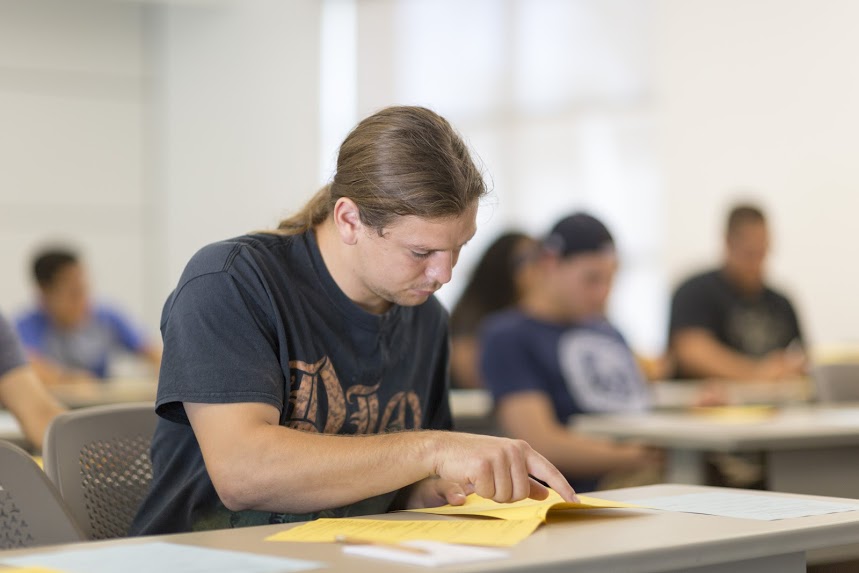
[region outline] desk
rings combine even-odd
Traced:
[[[31,447],[29,443],[25,438],[16,418],[8,410],[0,410],[0,439],[14,444],[22,448],[27,449]]]
[[[657,412],[638,415],[582,415],[575,418],[572,426],[578,431],[621,439],[637,439],[669,451],[666,481],[697,484],[705,482],[704,457],[707,452],[763,452],[766,459],[767,483],[772,490],[777,491],[859,498],[859,405],[853,404],[840,407],[828,406],[794,407],[778,411],[771,417],[734,422],[697,414],[680,412]]]
[[[805,378],[787,380],[773,381],[686,380],[667,380],[651,382],[650,387],[653,406],[657,409],[675,409],[698,405],[701,399],[707,396],[721,399],[727,404],[737,405],[748,404],[759,404],[792,405],[808,402],[814,395],[812,380]]]
[[[72,409],[92,406],[136,402],[155,402],[157,390],[157,381],[145,379],[116,379],[101,383],[72,383],[55,385],[49,387],[50,392],[65,405]]]
[[[762,521],[637,509],[633,510],[597,510],[571,517],[555,519],[510,551],[510,559],[442,568],[441,571],[487,572],[575,571],[579,573],[615,572],[642,573],[685,571],[692,573],[730,573],[757,572],[797,573],[805,570],[805,552],[844,544],[859,538],[859,511],[775,521]],[[330,572],[359,572],[428,571],[424,568],[346,556],[333,544],[266,543],[263,538],[291,525],[273,525],[249,528],[100,542],[105,545],[160,541],[314,560],[326,563]],[[600,497],[623,500],[709,491],[715,489],[696,486],[660,485],[600,492]],[[399,513],[382,516],[386,519],[445,519],[437,516]],[[51,550],[43,549],[4,552],[2,557]]]

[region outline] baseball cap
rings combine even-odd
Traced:
[[[585,253],[597,252],[614,248],[614,241],[612,236],[605,225],[593,216],[583,212],[578,212],[564,218],[557,222],[543,242],[545,248],[563,258]]]

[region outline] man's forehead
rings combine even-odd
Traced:
[[[428,219],[409,215],[400,217],[390,224],[385,230],[384,236],[412,246],[420,246],[429,250],[445,250],[460,246],[471,239],[476,232],[476,213],[468,212],[460,216]]]

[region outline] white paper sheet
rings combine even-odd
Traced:
[[[289,573],[320,568],[325,565],[317,562],[285,558],[159,542],[118,545],[49,552],[19,557],[0,558],[0,563],[15,566],[38,566],[68,573],[150,573],[154,571],[161,573],[234,573],[238,571],[245,573]]]
[[[500,549],[470,546],[446,543],[437,541],[415,540],[405,542],[401,544],[426,550],[427,554],[420,554],[399,550],[395,548],[375,545],[348,545],[343,547],[343,552],[352,555],[382,559],[429,567],[469,563],[473,562],[504,558],[509,556],[509,552]]]
[[[713,492],[714,493],[700,493],[635,500],[629,502],[647,507],[661,510],[760,520],[776,520],[859,510],[859,503],[855,504],[819,501],[811,499],[801,499],[769,495],[754,495],[750,494]]]

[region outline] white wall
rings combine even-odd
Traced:
[[[190,256],[205,244],[255,230],[274,227],[281,217],[297,209],[318,187],[320,4],[314,0],[246,0],[166,5],[158,9],[151,23],[153,64],[160,81],[154,97],[154,120],[159,130],[152,143],[155,150],[153,169],[162,225],[158,240],[163,253],[157,278],[151,287],[163,299],[171,291]]]
[[[672,280],[720,256],[723,217],[727,208],[739,188],[751,189],[771,215],[774,249],[771,264],[773,281],[793,295],[812,341],[825,344],[859,342],[859,306],[855,303],[859,285],[859,274],[856,221],[859,214],[859,68],[857,64],[859,3],[849,0],[694,0],[661,0],[657,3],[654,36],[657,40],[655,98],[659,106],[665,191],[665,266]]]
[[[142,64],[141,9],[137,4],[91,0],[5,0],[0,3],[0,229],[0,309],[10,315],[33,302],[29,264],[33,251],[45,242],[69,242],[80,249],[87,260],[98,295],[122,305],[137,319],[146,318],[144,261],[147,247],[143,164],[145,71]]]

